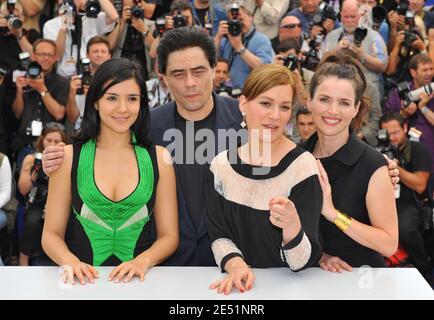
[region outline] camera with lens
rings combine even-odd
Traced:
[[[86,2],[85,11],[86,17],[91,18],[97,18],[98,15],[101,11],[101,7],[98,1],[99,0],[89,0]]]
[[[319,11],[312,16],[312,21],[314,25],[322,26],[322,23],[327,19],[331,19],[329,20],[335,21],[337,18],[336,14],[332,6],[325,2],[321,2],[319,6]]]
[[[27,70],[27,74],[31,79],[35,79],[39,78],[40,74],[42,73],[42,69],[41,65],[37,62],[35,61],[33,61],[29,63]]]
[[[9,31],[9,29],[19,29],[22,27],[22,23],[23,23],[18,17],[14,15],[15,6],[16,4],[16,0],[8,0],[7,3],[7,7],[6,5],[9,14],[5,17],[8,23],[9,28],[7,27],[0,27],[0,34],[3,35],[7,35]]]
[[[361,45],[361,44],[366,37],[367,35],[368,29],[359,27],[355,29],[353,37],[353,42],[356,47],[360,47]]]
[[[400,58],[405,59],[409,59],[417,53],[416,49],[415,49],[411,46],[413,42],[417,40],[419,36],[418,31],[414,29],[412,30],[404,30],[404,39],[401,46],[399,53]]]
[[[233,2],[232,4],[231,2],[230,10],[232,18],[233,19],[228,22],[228,31],[231,36],[235,37],[240,35],[242,31],[242,24],[240,20],[238,20],[239,14],[240,6],[238,2]]]
[[[81,82],[81,87],[77,89],[76,95],[83,95],[84,93],[84,86],[90,86],[90,85],[92,81],[92,77],[90,63],[90,59],[84,57],[81,61],[81,65],[80,67],[82,72],[80,76]]]
[[[45,204],[47,199],[48,191],[48,178],[45,174],[42,169],[42,153],[37,152],[33,154],[35,159],[33,165],[31,169],[31,175],[36,174],[36,179],[33,183],[31,190],[28,196],[28,205],[31,205],[35,203],[41,203]]]
[[[131,9],[131,16],[134,18],[139,19],[143,19],[144,17],[144,10],[143,8],[139,6],[140,0],[134,0],[134,5]],[[128,22],[131,23],[131,21]]]
[[[240,95],[241,97],[241,89],[235,88],[234,88],[226,83],[225,81],[222,81],[219,86],[216,90],[216,93],[221,96],[236,98],[238,98]]]
[[[156,34],[154,34],[154,37],[158,36],[157,35],[161,38],[165,31],[165,25],[166,23],[165,18],[161,17],[159,18],[157,18],[155,22],[156,27],[155,30]]]
[[[398,15],[405,16],[409,8],[409,1],[407,0],[400,0],[397,7],[396,12],[397,10]]]
[[[399,152],[397,146],[391,144],[389,135],[387,130],[385,129],[380,129],[377,134],[378,144],[376,148],[379,152],[385,155],[390,159],[398,159],[399,157]]]
[[[289,69],[289,70],[293,71],[298,68],[299,60],[297,56],[292,54],[289,54],[285,57],[281,58],[282,62],[283,60],[283,65]]]
[[[372,10],[372,29],[378,31],[381,25],[385,19],[386,17],[386,11],[384,7],[380,5],[376,5]]]
[[[400,99],[404,101],[404,107],[406,107],[412,102],[416,102],[420,100],[420,95],[421,93],[425,93],[427,95],[431,95],[434,91],[434,82],[425,85],[411,91],[410,87],[408,82],[402,82],[397,85],[397,87]]]
[[[320,60],[318,52],[318,48],[323,40],[323,36],[320,34],[315,37],[315,38],[310,40],[309,43],[309,51],[303,53],[305,56],[301,66],[309,70],[314,71],[320,62]]]
[[[180,11],[177,11],[175,15],[174,15],[172,19],[173,19],[173,25],[175,29],[187,26],[187,22],[183,15],[182,15]]]
[[[13,82],[16,82],[16,78],[19,77],[23,77],[27,76],[31,78],[31,79],[35,79],[39,77],[42,72],[42,68],[40,64],[38,62],[30,60],[30,53],[28,52],[22,52],[19,54],[20,64],[18,70],[15,70],[13,76]]]

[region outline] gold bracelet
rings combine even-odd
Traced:
[[[352,218],[346,214],[342,213],[338,211],[337,217],[335,218],[334,223],[340,230],[344,232],[348,229],[352,222]]]

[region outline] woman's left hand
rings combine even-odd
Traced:
[[[323,201],[321,213],[328,221],[334,222],[334,221],[336,217],[336,211],[333,203],[332,196],[332,191],[328,178],[328,176],[325,170],[320,161],[321,160],[317,160],[317,164],[319,169],[319,179],[321,187],[323,194]]]
[[[121,282],[124,277],[124,282],[129,282],[134,276],[138,276],[143,283],[145,275],[149,268],[149,263],[141,259],[135,258],[135,259],[125,262],[116,267],[109,275],[108,280],[112,282],[113,278],[115,282]]]

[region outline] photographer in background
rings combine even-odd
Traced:
[[[32,44],[36,39],[40,37],[38,32],[36,30],[32,29],[27,30],[23,29],[23,24],[25,20],[23,13],[23,9],[20,3],[14,3],[10,0],[2,3],[0,9],[0,60],[8,63],[10,69],[13,70],[18,66],[19,62],[18,54],[23,51],[32,52]]]
[[[388,55],[386,46],[382,37],[377,31],[370,29],[362,29],[358,28],[360,17],[358,0],[345,0],[342,5],[341,12],[341,17],[342,27],[336,29],[327,34],[321,46],[321,50],[323,55],[328,52],[335,52],[341,48],[348,48],[356,54],[356,59],[363,64],[367,71],[365,74],[368,82],[372,83],[381,97],[384,91],[383,84],[383,73],[386,69],[388,61]],[[357,30],[365,30],[366,33],[359,39]]]
[[[184,2],[180,0],[173,2],[170,8],[170,14],[166,15],[163,17],[157,18],[156,23],[157,28],[155,29],[154,34],[155,40],[152,44],[149,52],[149,56],[153,59],[157,59],[157,48],[160,40],[166,31],[186,26],[195,26],[195,21],[193,17],[193,10],[190,4]]]
[[[414,264],[419,271],[431,285],[433,284],[431,272],[432,267],[429,258],[423,239],[423,226],[424,220],[430,217],[424,217],[423,210],[423,205],[419,196],[425,192],[428,182],[431,160],[425,148],[421,143],[409,140],[407,137],[408,126],[404,123],[404,119],[397,113],[390,113],[383,115],[380,121],[381,129],[387,129],[391,145],[397,146],[397,153],[398,159],[394,159],[398,165],[400,184],[399,193],[396,200],[399,230],[399,242],[409,254]]]
[[[117,12],[110,0],[64,0],[64,4],[60,8],[59,16],[47,21],[44,26],[43,33],[45,38],[55,41],[57,48],[57,58],[59,62],[57,68],[57,73],[68,78],[75,74],[82,58],[86,56],[86,49],[88,40],[92,37],[98,35],[104,35],[112,31],[118,18]]]
[[[41,244],[41,240],[43,224],[43,218],[48,191],[48,178],[42,170],[41,155],[44,149],[49,146],[55,146],[62,142],[67,143],[63,126],[57,123],[47,123],[36,143],[35,153],[27,155],[24,159],[21,169],[18,184],[19,193],[27,198],[24,221],[24,227],[21,239],[19,245],[20,250],[19,265],[24,266],[29,265],[29,257],[36,258],[43,254]]]
[[[272,46],[276,54],[279,52],[279,47],[280,43],[286,40],[291,39],[295,39],[299,41],[300,46],[304,45],[303,44],[302,29],[302,25],[300,21],[296,16],[290,15],[286,15],[281,19],[278,34],[275,38],[271,39]]]
[[[390,92],[387,102],[384,106],[384,112],[398,112],[406,121],[409,128],[414,127],[422,133],[419,140],[426,148],[430,154],[432,160],[434,158],[434,127],[427,118],[434,110],[434,95],[423,92],[419,95],[419,101],[411,102],[401,98],[409,92],[399,92],[397,87]],[[407,91],[418,89],[431,83],[434,75],[434,66],[432,60],[425,54],[417,54],[409,61],[409,68],[412,79],[407,86]],[[434,160],[430,171],[434,173]],[[402,88],[402,84],[398,87]]]
[[[296,115],[299,109],[305,106],[309,90],[311,80],[313,76],[313,72],[302,67],[303,61],[303,56],[300,50],[300,45],[298,40],[294,39],[289,39],[280,43],[278,53],[274,58],[273,63],[279,64],[285,66],[291,70],[294,77],[296,95],[294,98],[291,109],[291,116],[290,125],[288,129],[288,133],[293,141],[298,141],[300,138],[296,125]]]
[[[32,143],[38,138],[45,124],[49,122],[63,120],[65,113],[65,107],[67,100],[69,84],[67,79],[56,74],[53,70],[56,60],[56,45],[54,41],[45,39],[38,39],[33,46],[32,60],[36,62],[33,69],[39,69],[39,74],[34,70],[30,76],[22,77],[18,77],[16,84],[16,92],[15,99],[12,106],[15,117],[22,120],[15,140],[13,146],[14,151],[19,153],[26,145],[31,148]],[[28,86],[30,90],[24,90]]]
[[[215,1],[205,0],[190,0],[190,4],[193,10],[193,16],[197,23],[203,27],[210,31],[210,35],[214,36],[217,32],[220,21],[227,20],[227,16],[225,11],[220,4],[216,4]]]
[[[113,58],[126,58],[130,60],[138,62],[142,67],[144,74],[146,80],[149,79],[150,67],[148,51],[154,40],[151,30],[151,21],[145,19],[146,16],[150,16],[146,12],[145,2],[141,0],[123,0],[122,16],[121,17],[120,22],[115,29],[108,37],[109,40],[113,49]]]
[[[404,81],[411,81],[411,76],[409,73],[409,60],[415,55],[421,53],[426,53],[426,47],[424,42],[424,38],[419,28],[416,26],[414,13],[407,10],[404,19],[404,25],[392,24],[390,46],[391,50],[388,65],[386,71],[386,75],[392,78],[397,83]],[[402,15],[397,15],[397,21],[401,21]]]
[[[304,38],[309,38],[314,39],[319,33],[326,34],[332,31],[335,27],[336,22],[331,19],[327,17],[321,20],[319,24],[315,24],[313,21],[316,14],[322,14],[322,13],[319,7],[321,0],[300,0],[300,7],[292,10],[289,14],[297,17],[301,21],[303,30]],[[328,7],[332,9],[334,8]]]
[[[111,58],[109,47],[109,42],[107,38],[102,36],[96,36],[91,38],[87,44],[87,59],[82,59],[81,68],[81,74],[72,76],[69,89],[68,99],[66,105],[66,114],[69,122],[74,125],[75,130],[79,130],[84,112],[86,94],[93,76],[99,66],[103,63]]]
[[[215,37],[215,43],[220,57],[224,58],[228,61],[231,78],[234,87],[239,88],[243,88],[244,82],[252,70],[257,66],[264,64],[271,63],[273,59],[274,53],[270,40],[263,34],[257,31],[253,24],[253,17],[251,12],[247,10],[244,6],[235,2],[231,4],[228,15],[230,22],[222,21],[221,20],[217,34]]]

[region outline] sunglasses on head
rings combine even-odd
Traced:
[[[289,24],[281,26],[279,27],[281,28],[288,29],[292,29],[296,27],[297,27],[301,28],[302,26],[302,24],[300,23],[296,23],[294,24]]]

